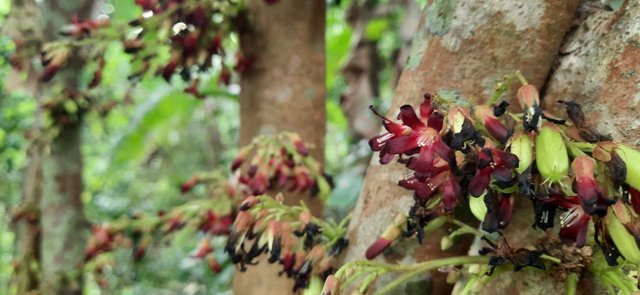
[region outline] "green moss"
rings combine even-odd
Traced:
[[[456,8],[457,0],[434,0],[432,4],[427,8],[427,15],[425,25],[425,30],[432,34],[441,36],[447,33],[450,27],[453,20],[454,13]]]
[[[417,68],[421,62],[428,45],[429,37],[423,32],[417,32],[413,42],[411,52],[405,67],[410,70],[413,70]]]

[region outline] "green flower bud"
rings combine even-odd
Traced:
[[[625,162],[626,166],[626,182],[631,186],[637,190],[640,190],[640,152],[628,146],[622,144],[618,144],[616,148],[616,152],[619,157]]]
[[[511,140],[510,148],[510,152],[518,157],[519,161],[519,166],[514,170],[519,174],[523,173],[533,162],[533,142],[528,134],[522,133],[517,133]]]
[[[640,251],[634,237],[626,228],[622,223],[611,207],[608,211],[604,219],[605,224],[610,235],[619,252],[624,256],[626,260],[634,264],[640,264]]]
[[[440,243],[441,249],[443,251],[445,251],[452,247],[454,243],[453,239],[452,239],[448,236],[443,236]]]
[[[568,174],[570,165],[569,164],[568,152],[561,132],[554,126],[548,125],[544,125],[540,130],[535,142],[536,159],[536,163],[539,173],[545,178],[545,182],[554,183],[560,183]]]
[[[470,209],[473,215],[480,221],[484,221],[486,214],[488,210],[484,201],[484,196],[486,192],[479,197],[477,197],[469,196],[469,203]]]

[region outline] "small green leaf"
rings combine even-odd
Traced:
[[[380,18],[382,19],[375,19],[371,20],[367,23],[366,32],[366,38],[369,40],[374,41],[379,40],[382,36],[385,30],[387,30],[389,23],[388,19]]]

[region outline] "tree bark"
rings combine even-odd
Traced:
[[[544,98],[544,105],[548,111],[554,111],[557,115],[564,114],[564,108],[556,103],[557,100],[574,100],[582,104],[587,119],[600,133],[611,135],[614,140],[640,146],[640,121],[638,121],[638,110],[640,103],[640,1],[629,1],[619,11],[609,11],[599,10],[587,18],[561,48],[559,63],[552,76]]]
[[[87,222],[84,215],[81,197],[83,189],[81,141],[82,115],[78,114],[78,120],[58,127],[58,133],[51,144],[50,151],[44,162],[44,191],[40,205],[41,217],[41,258],[42,280],[40,288],[42,294],[82,294],[83,284],[83,266],[85,246],[87,238]],[[76,16],[80,19],[90,18],[94,2],[90,0],[81,1],[63,0],[39,2],[44,17],[45,33],[49,40],[53,39],[62,25],[69,23],[72,17]],[[76,89],[79,85],[79,74],[85,62],[77,56],[72,56],[68,64],[58,75],[55,81],[62,84],[66,89]]]
[[[87,223],[84,216],[81,196],[83,188],[82,175],[82,155],[80,150],[81,142],[80,136],[81,130],[81,122],[75,122],[61,128],[60,132],[51,145],[51,152],[44,165],[45,192],[43,196],[41,206],[42,250],[42,276],[43,280],[41,290],[45,294],[82,294],[82,280],[85,245],[87,238]]]
[[[551,75],[543,99],[543,105],[546,110],[558,116],[565,116],[566,112],[563,106],[558,104],[557,100],[574,100],[582,104],[588,123],[602,134],[611,135],[614,140],[638,146],[640,142],[640,132],[637,119],[637,104],[640,99],[640,74],[638,70],[640,63],[640,2],[630,1],[617,11],[608,11],[585,3],[580,10],[590,13],[567,38],[560,50],[558,63]],[[518,294],[543,294],[555,291],[547,273],[534,272],[503,274],[495,283],[487,285],[485,294],[513,293]],[[532,229],[530,224],[523,223],[513,227],[510,223],[508,236],[514,236],[517,231],[521,235],[511,239],[516,240],[523,239],[533,241],[535,235],[541,236],[541,231]],[[579,285],[579,294],[600,294],[604,292],[591,277],[581,277]],[[518,219],[532,220],[532,214],[526,214]],[[564,282],[556,282],[555,289],[564,288]]]
[[[423,11],[421,23],[413,43],[412,51],[400,80],[388,116],[394,117],[399,107],[404,104],[417,105],[425,92],[452,92],[464,98],[473,98],[480,103],[489,96],[497,82],[506,74],[519,69],[535,86],[542,86],[549,72],[557,51],[570,25],[579,0],[491,1],[459,0],[434,0],[429,2]],[[398,213],[406,213],[413,202],[412,194],[397,185],[398,181],[403,178],[407,171],[403,166],[396,164],[382,166],[373,158],[367,172],[363,190],[353,215],[349,235],[350,244],[345,260],[363,259],[366,248],[370,245]],[[440,251],[440,239],[446,232],[442,230],[428,235],[421,247],[414,241],[402,241],[396,246],[405,248],[403,254],[394,254],[394,249],[388,252],[393,254],[379,259],[394,262],[408,263],[467,253],[468,243],[457,241],[453,248],[445,252]],[[433,294],[450,294],[451,286],[446,284],[442,274],[433,272],[428,289]],[[507,97],[513,97],[513,88]]]
[[[304,141],[311,144],[310,155],[321,163],[324,161],[324,142],[326,118],[325,101],[326,92],[325,79],[325,0],[281,0],[272,5],[267,4],[262,0],[251,0],[247,2],[248,12],[248,25],[240,31],[240,44],[243,55],[251,61],[251,65],[242,75],[240,83],[240,145],[246,145],[258,134],[275,134],[282,131],[292,131],[298,133]],[[235,294],[255,294],[257,289],[262,294],[286,294],[293,289],[293,281],[284,277],[276,277],[282,266],[269,264],[263,259],[258,266],[252,267],[245,273],[236,272],[233,289]],[[295,196],[290,194],[285,196],[285,202],[297,205],[302,198],[316,216],[322,214],[322,205],[320,199],[310,199],[306,196]]]
[[[15,235],[14,270],[12,274],[11,283],[17,294],[25,294],[37,290],[39,286],[40,248],[39,207],[42,191],[42,164],[44,149],[43,143],[39,141],[32,141],[26,152],[27,162],[23,171],[20,205],[17,209],[12,224]],[[39,19],[41,15],[34,0],[23,0],[21,1],[13,1],[11,12],[5,21],[2,30],[3,34],[15,39],[19,39],[27,35],[37,39],[42,37],[42,31],[39,25],[31,23],[25,24],[24,19]],[[40,89],[36,74],[29,66],[27,81],[20,81],[15,78],[7,81],[8,88],[24,88],[39,101]],[[42,111],[37,108],[34,118],[34,125],[31,130],[31,138],[38,135],[42,119]]]

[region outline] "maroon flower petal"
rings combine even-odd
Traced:
[[[429,117],[428,121],[427,122],[427,126],[439,131],[442,129],[444,122],[444,117],[441,113],[437,112],[433,112]]]
[[[406,134],[410,132],[410,127],[403,125],[390,121],[383,121],[383,125],[385,129],[389,132],[393,134],[399,135],[402,134]]]
[[[575,197],[566,197],[561,195],[557,193],[552,192],[549,200],[545,200],[552,204],[564,209],[569,209],[574,207],[580,204],[580,202],[579,198]]]
[[[392,241],[391,240],[387,240],[381,237],[380,237],[371,245],[367,248],[365,255],[366,259],[371,260],[378,256],[379,255],[387,248],[391,245]]]
[[[403,124],[408,126],[412,128],[414,130],[421,130],[425,128],[425,124],[419,119],[415,112],[414,108],[410,105],[404,105],[400,107],[400,112],[398,115],[398,119],[402,120]]]
[[[380,135],[374,137],[369,140],[369,145],[372,151],[381,151],[388,140],[396,136],[392,133],[387,132]]]
[[[481,196],[489,185],[492,171],[490,167],[486,167],[478,170],[475,175],[471,180],[469,184],[469,191],[472,196],[477,197]]]
[[[560,237],[563,241],[574,242],[578,248],[582,247],[585,244],[588,231],[588,227],[590,218],[589,215],[584,212],[580,206],[576,206],[563,214],[560,218],[561,224],[560,234],[559,232]]]
[[[517,156],[508,152],[500,150],[501,149],[493,149],[492,152],[492,156],[493,160],[496,164],[496,166],[504,167],[512,169],[514,169],[518,166],[519,160]]]
[[[422,147],[420,153],[418,157],[413,157],[407,165],[408,168],[422,174],[428,175],[432,174],[435,175],[435,166],[434,168],[435,153],[434,149],[429,145]]]
[[[630,197],[630,202],[634,210],[637,214],[640,214],[640,193],[638,190],[631,188],[630,190],[630,194],[629,199]]]
[[[415,190],[421,185],[420,181],[417,180],[415,176],[412,175],[408,177],[399,181],[398,185],[406,189],[411,190]]]
[[[443,185],[446,179],[448,173],[443,172],[435,176],[436,177],[426,179],[415,191],[415,196],[420,199],[424,200],[430,198],[434,193],[438,189]]]
[[[512,217],[513,209],[513,201],[514,201],[512,196],[505,195],[501,198],[497,213],[498,225],[501,229],[506,227],[510,221]]]
[[[457,197],[461,194],[461,189],[455,178],[451,174],[447,180],[443,188],[443,195],[442,199],[443,205],[445,212],[451,212],[455,209],[457,202]]]
[[[424,100],[420,105],[419,109],[421,118],[429,118],[434,110],[431,99],[432,97],[430,93],[425,93],[424,96]]]
[[[597,183],[596,183],[595,179],[591,178],[592,179],[586,178],[576,178],[576,187],[578,195],[584,204],[588,207],[597,203],[598,197]]]
[[[418,145],[419,134],[414,133],[408,136],[396,136],[388,140],[384,147],[383,151],[393,154],[399,154],[407,152],[415,149]]]
[[[510,132],[508,128],[497,119],[493,117],[487,117],[484,122],[485,127],[486,127],[489,134],[497,140],[504,144],[510,136]]]
[[[512,170],[508,168],[503,167],[499,167],[495,169],[494,169],[491,175],[497,180],[500,181],[508,181],[512,179]]]
[[[391,162],[395,155],[394,154],[386,153],[382,151],[380,153],[380,163],[384,165],[385,164],[387,164]]]

